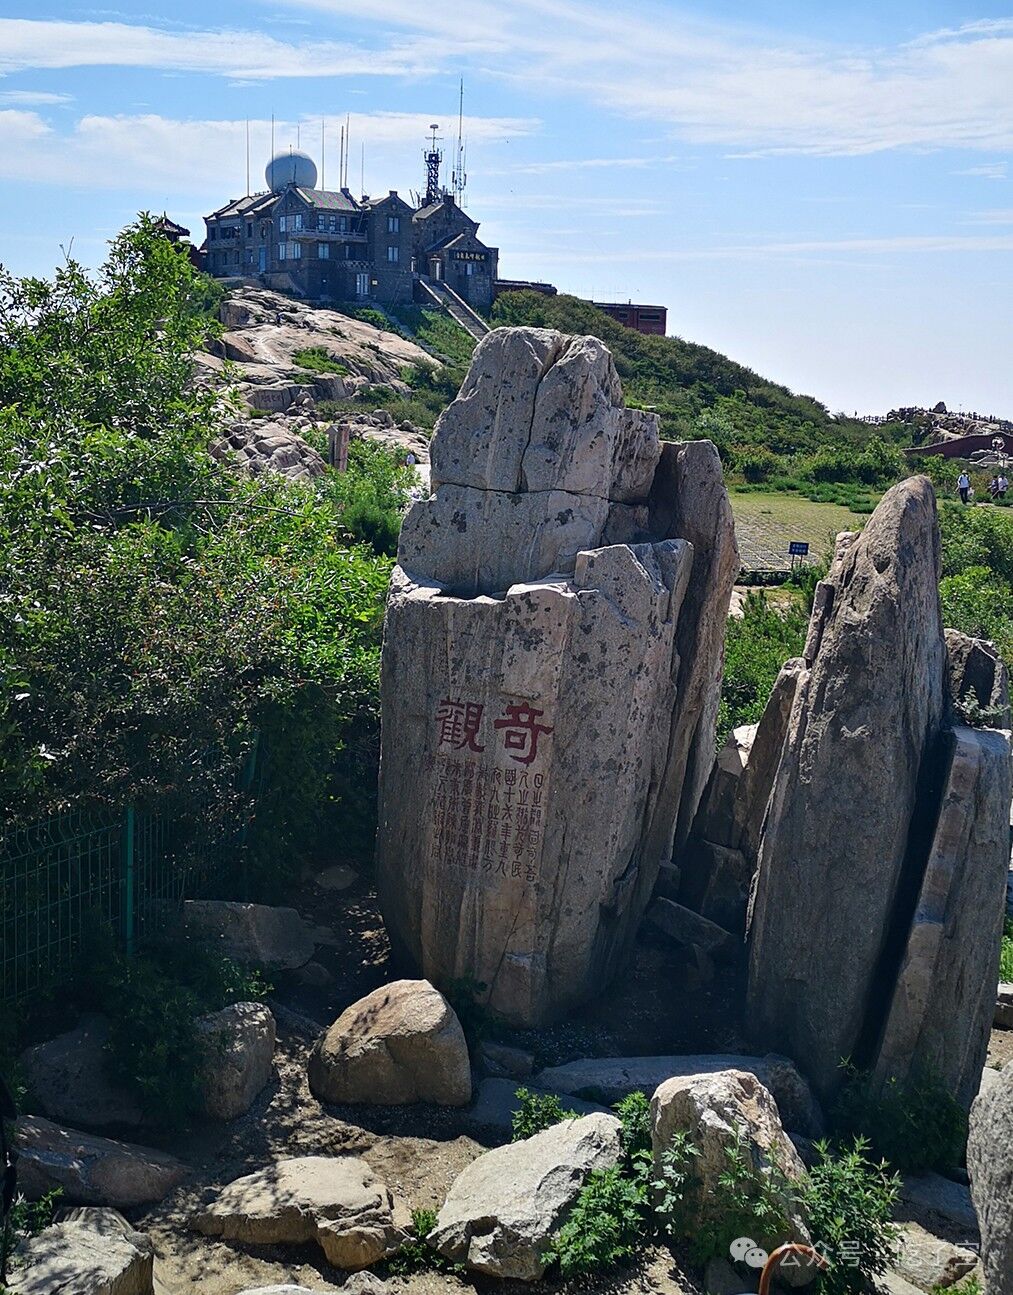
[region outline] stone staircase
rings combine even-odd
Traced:
[[[444,282],[435,280],[427,276],[419,275],[419,281],[424,293],[430,301],[444,311],[478,342],[491,330],[488,323],[456,293]]]

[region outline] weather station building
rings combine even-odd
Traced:
[[[436,145],[436,127],[426,155],[427,182],[425,196],[409,203],[393,189],[384,198],[354,197],[345,182],[336,191],[317,187],[318,168],[310,156],[298,148],[276,153],[265,170],[268,191],[235,199],[206,217],[205,269],[219,278],[255,278],[269,288],[319,302],[354,300],[392,305],[454,294],[482,315],[491,309],[498,269],[498,249],[485,245],[477,236],[479,225],[462,209],[463,170],[458,166],[451,191],[440,184],[441,153]]]

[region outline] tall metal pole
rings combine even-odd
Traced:
[[[246,163],[246,196],[250,196],[250,141],[249,120],[247,117],[245,125]]]
[[[321,165],[320,186],[322,190],[326,190],[325,149],[325,124],[323,116],[321,119]]]
[[[275,117],[272,112],[271,121],[271,157],[273,161],[275,154]]]

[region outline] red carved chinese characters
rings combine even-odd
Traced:
[[[439,703],[436,717],[439,727],[439,744],[448,746],[455,750],[467,749],[481,754],[486,748],[477,743],[484,707],[479,703],[445,699]]]
[[[544,711],[532,707],[525,702],[505,707],[504,717],[496,720],[493,726],[498,730],[504,730],[504,749],[509,753],[510,758],[523,765],[529,765],[536,759],[539,736],[553,732],[553,726],[539,725],[536,721],[544,715]]]

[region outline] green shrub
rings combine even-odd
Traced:
[[[697,1202],[698,1209],[689,1238],[691,1249],[698,1262],[705,1263],[709,1258],[727,1256],[732,1241],[741,1236],[751,1236],[768,1251],[788,1230],[788,1213],[795,1194],[794,1187],[777,1165],[761,1167],[754,1164],[751,1151],[742,1128],[737,1128],[734,1139],[724,1147],[724,1167],[713,1192]]]
[[[463,1272],[463,1265],[448,1260],[426,1242],[436,1224],[437,1214],[429,1209],[413,1209],[411,1213],[411,1227],[409,1237],[388,1262],[389,1273],[401,1277],[409,1276],[425,1271],[432,1271],[455,1274]]]
[[[999,979],[1004,982],[1013,982],[1013,919],[1007,918],[1004,924],[1004,931],[1001,944]]]
[[[977,1275],[973,1273],[949,1286],[939,1285],[932,1286],[931,1295],[943,1295],[944,1291],[948,1295],[984,1295],[984,1288],[980,1279]]]
[[[630,1159],[643,1153],[650,1153],[652,1145],[650,1101],[642,1091],[634,1091],[620,1100],[613,1107],[622,1125],[621,1135],[625,1156]]]
[[[847,1064],[843,1068],[843,1081],[830,1113],[835,1136],[846,1144],[859,1137],[866,1139],[874,1154],[902,1172],[917,1173],[933,1170],[946,1171],[960,1163],[966,1141],[967,1127],[966,1115],[948,1090],[934,1075],[919,1075],[903,1081],[892,1078],[882,1085],[873,1076]]]
[[[11,1255],[20,1242],[39,1234],[52,1224],[55,1211],[63,1193],[63,1188],[57,1187],[45,1193],[37,1201],[29,1201],[22,1193],[16,1196],[0,1227],[0,1273],[11,1265]],[[0,1295],[5,1295],[9,1288],[0,1281]]]
[[[858,1138],[849,1151],[835,1156],[826,1142],[816,1143],[817,1160],[800,1189],[799,1201],[815,1244],[830,1266],[821,1275],[821,1289],[831,1295],[840,1295],[872,1289],[874,1279],[883,1276],[896,1257],[899,1231],[890,1221],[900,1186],[899,1176],[889,1174],[885,1163],[875,1164],[867,1158],[868,1143]]]
[[[577,1118],[576,1112],[565,1108],[556,1094],[532,1092],[523,1086],[516,1090],[515,1095],[520,1104],[512,1118],[512,1141],[519,1141],[532,1136],[562,1121]]]
[[[808,625],[808,614],[799,601],[775,607],[760,592],[748,591],[740,618],[729,618],[726,629],[725,664],[719,712],[717,741],[720,746],[733,728],[759,720],[778,674],[785,661],[800,654],[804,646]]]
[[[348,373],[348,367],[321,346],[299,349],[293,355],[293,361],[297,367],[316,373],[341,376]]]
[[[678,1130],[673,1136],[668,1147],[662,1153],[656,1174],[651,1183],[658,1231],[672,1238],[680,1238],[692,1234],[691,1216],[695,1182],[694,1161],[701,1153],[685,1130]]]
[[[620,1165],[591,1172],[566,1222],[553,1238],[546,1257],[557,1264],[564,1279],[609,1269],[634,1254],[646,1233],[649,1205],[647,1184],[629,1177]]]

